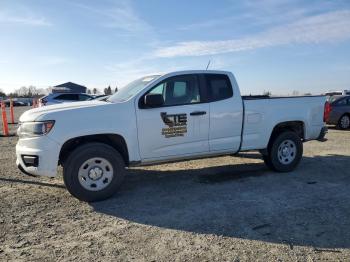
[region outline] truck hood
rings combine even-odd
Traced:
[[[109,104],[108,102],[91,100],[93,101],[74,102],[66,103],[65,103],[54,105],[45,106],[37,108],[32,109],[25,112],[20,116],[19,121],[22,122],[34,121],[38,119],[39,117],[44,115],[63,111],[67,111],[85,108],[89,108],[93,107],[98,106]]]

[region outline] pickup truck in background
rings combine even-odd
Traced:
[[[127,167],[215,156],[235,154],[240,151],[259,150],[267,166],[277,172],[287,172],[293,170],[301,160],[303,152],[303,142],[317,139],[322,140],[326,132],[324,121],[325,96],[272,98],[260,97],[242,97],[233,74],[229,72],[196,70],[176,72],[160,75],[147,76],[132,82],[105,101],[88,101],[48,106],[29,110],[20,117],[20,125],[18,129],[19,140],[16,147],[17,165],[26,174],[52,177],[56,176],[58,165],[62,165],[64,182],[69,192],[82,201],[96,201],[105,199],[113,195],[122,181]]]

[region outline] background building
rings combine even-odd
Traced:
[[[52,87],[52,93],[86,93],[87,91],[87,87],[70,82],[66,82],[68,83],[65,83]]]

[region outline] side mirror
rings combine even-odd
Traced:
[[[163,105],[164,103],[164,99],[162,94],[147,94],[144,98],[144,104],[148,107],[158,107]]]

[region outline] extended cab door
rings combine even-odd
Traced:
[[[232,74],[231,78],[225,74],[209,74],[205,74],[206,83],[210,104],[210,114],[209,145],[211,153],[218,152],[234,152],[238,151],[240,146],[243,117],[243,108],[242,99],[237,84]]]
[[[185,75],[180,75],[168,78],[157,84],[153,87],[137,101],[136,109],[139,145],[141,157],[143,161],[147,161],[176,158],[180,157],[209,152],[208,138],[209,126],[209,104],[204,102],[202,88],[200,85],[199,76],[195,74],[189,74]],[[162,94],[164,99],[164,105],[154,108],[147,108],[144,104],[144,96],[148,94]]]

